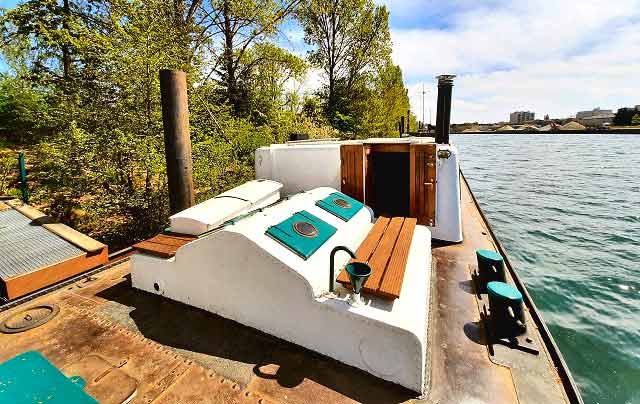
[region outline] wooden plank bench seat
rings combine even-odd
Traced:
[[[363,286],[363,292],[391,300],[399,297],[402,286],[411,243],[417,220],[413,218],[396,217],[392,218],[379,217],[369,233],[356,252],[357,260],[368,263],[372,270],[372,274]],[[338,276],[337,281],[350,289],[349,278],[344,268]]]
[[[177,249],[190,242],[198,238],[196,236],[172,233],[165,233],[163,234],[159,234],[149,239],[133,245],[134,249],[139,252],[164,258],[170,258],[175,256]]]

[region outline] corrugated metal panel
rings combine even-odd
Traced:
[[[84,255],[84,251],[40,226],[31,224],[31,220],[17,211],[11,209],[0,212],[0,278],[6,279],[57,263],[76,256]]]

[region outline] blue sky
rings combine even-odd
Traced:
[[[393,45],[393,61],[402,68],[414,112],[422,117],[421,91],[423,84],[428,92],[426,99],[426,121],[430,106],[435,120],[435,75],[443,73],[458,74],[455,84],[452,115],[453,122],[477,121],[488,122],[506,120],[511,110],[533,110],[538,118],[548,113],[551,117],[569,117],[578,111],[597,107],[616,109],[622,106],[640,104],[640,0],[399,0],[373,0],[388,7]],[[279,42],[299,55],[307,53],[301,30],[296,24],[289,23],[283,27]],[[303,90],[311,91],[323,81],[319,71],[311,71],[306,81],[298,86]],[[0,7],[12,7],[18,0],[0,0]]]
[[[434,1],[428,0],[377,0],[390,9],[394,62],[402,67],[414,110],[420,114],[421,106],[420,90],[423,82],[431,91],[436,92],[433,76],[440,73],[453,73],[459,75],[455,83],[452,120],[456,122],[507,120],[509,112],[522,109],[535,111],[538,118],[548,113],[551,117],[565,117],[573,115],[578,111],[598,107],[616,109],[621,106],[640,104],[640,9],[640,0],[597,1],[593,0],[570,1],[554,0],[471,1],[467,0]]]
[[[616,109],[623,106],[640,104],[640,8],[640,0],[583,0],[577,1],[551,0],[373,0],[389,8],[394,62],[402,67],[413,110],[420,120],[422,116],[422,87],[426,89],[425,120],[429,121],[429,108],[435,121],[436,74],[452,73],[458,76],[455,82],[452,116],[453,122],[493,122],[508,120],[508,114],[515,110],[532,110],[541,118],[546,114],[559,118],[573,116],[577,111],[595,108]],[[299,27],[291,23],[283,28],[282,45],[303,56],[306,50]],[[313,70],[302,87],[311,91],[322,83],[322,73]]]

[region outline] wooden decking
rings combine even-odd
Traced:
[[[167,234],[160,234],[152,238],[133,245],[133,248],[139,252],[164,258],[170,258],[175,256],[177,249],[197,238],[197,236],[186,235],[182,234],[169,233]]]
[[[389,299],[397,299],[400,295],[407,261],[413,233],[417,222],[415,218],[395,217],[391,219],[384,217],[380,217],[356,252],[357,260],[368,263],[372,270],[372,274],[364,285],[363,292]],[[343,269],[336,280],[348,288],[350,284],[347,273]]]

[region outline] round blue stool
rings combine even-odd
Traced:
[[[504,282],[496,281],[492,281],[487,284],[491,322],[494,334],[500,338],[505,337],[511,337],[519,335],[526,331],[523,300],[523,296],[515,287]]]
[[[491,250],[482,249],[476,251],[476,254],[478,266],[478,275],[480,292],[486,291],[487,284],[490,282],[495,281],[505,282],[506,281],[503,257],[496,252]]]

